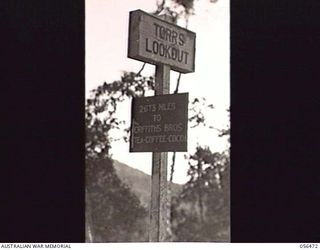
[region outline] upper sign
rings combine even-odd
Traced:
[[[130,152],[160,152],[187,151],[187,135],[188,113],[188,93],[181,93],[183,94],[159,95],[160,96],[133,98],[132,106],[132,119],[130,145]]]
[[[194,72],[195,66],[195,40],[196,34],[190,31],[146,13],[140,10],[130,11],[129,32],[128,57],[153,64],[165,64],[170,66],[172,70],[184,73]]]

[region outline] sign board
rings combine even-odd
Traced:
[[[134,98],[132,102],[132,116],[131,127],[130,152],[182,152],[187,151],[187,135],[188,113],[188,93],[182,93],[180,94],[163,95],[147,97]]]
[[[130,11],[129,31],[128,57],[153,64],[164,64],[169,65],[171,69],[179,72],[186,73],[194,72],[195,68],[195,39],[196,35],[195,33],[146,13],[140,10]]]

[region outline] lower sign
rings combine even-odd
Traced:
[[[188,93],[181,93],[183,94],[162,95],[150,97],[146,97],[134,98],[132,104],[132,118],[131,127],[130,152],[175,152],[173,151],[182,152],[187,151],[187,136],[188,114]]]

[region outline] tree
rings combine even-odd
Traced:
[[[175,198],[172,203],[172,226],[175,240],[180,241],[229,241],[230,221],[230,184],[229,180],[230,170],[230,158],[228,149],[221,153],[218,152],[212,153],[208,147],[197,146],[195,154],[189,156],[189,167],[188,174],[190,177],[189,181],[185,184],[179,197]],[[220,136],[228,136],[229,142],[230,128],[221,131]]]
[[[87,230],[88,236],[91,233],[94,242],[141,241],[147,241],[147,236],[146,231],[142,224],[146,224],[147,212],[141,205],[139,199],[132,193],[128,187],[123,184],[115,172],[112,159],[109,150],[111,146],[112,139],[110,136],[110,131],[120,129],[124,122],[118,120],[115,115],[119,103],[134,96],[144,95],[145,91],[153,89],[153,77],[146,78],[134,73],[130,73],[124,72],[121,81],[115,81],[109,84],[105,83],[92,91],[92,98],[87,99],[86,108],[86,196],[86,207],[90,208],[91,214],[87,214]],[[124,131],[123,139],[127,140],[128,128],[122,128]]]
[[[147,240],[145,231],[141,225],[143,223],[147,213],[141,205],[139,200],[120,180],[116,174],[113,167],[113,161],[109,158],[94,160],[87,160],[86,165],[86,170],[87,189],[90,194],[92,217],[92,231],[94,235],[94,242],[107,242],[145,241]]]

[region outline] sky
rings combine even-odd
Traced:
[[[230,107],[230,57],[229,0],[219,0],[215,3],[211,3],[210,0],[195,0],[195,14],[189,18],[188,29],[196,33],[195,72],[186,74],[182,74],[179,89],[179,93],[189,92],[189,101],[196,97],[205,98],[208,104],[213,104],[214,108],[207,112],[208,123],[216,128],[223,129],[229,124],[229,115],[226,110]],[[85,23],[86,35],[85,39],[86,47],[85,71],[86,77],[86,96],[89,97],[91,90],[105,82],[111,82],[119,80],[123,71],[129,71],[138,72],[142,66],[142,62],[128,58],[127,53],[129,17],[129,11],[140,9],[146,12],[153,12],[156,8],[156,0],[86,0],[86,18]],[[197,145],[208,146],[214,152],[226,149],[227,143],[225,138],[220,138],[216,130],[203,127],[188,129],[188,152],[179,152],[176,156],[176,166],[173,181],[182,184],[188,180],[187,173],[188,166],[185,156],[194,153]],[[111,144],[113,158],[151,175],[152,153],[129,153],[129,144],[119,141]],[[126,121],[130,126],[130,118],[131,102],[125,102],[119,106],[118,117]],[[170,78],[170,94],[175,90],[178,73],[171,71]],[[149,76],[153,75],[156,68],[148,63],[141,75]],[[170,166],[172,153],[168,154],[168,166]],[[177,23],[184,27],[182,20]]]

